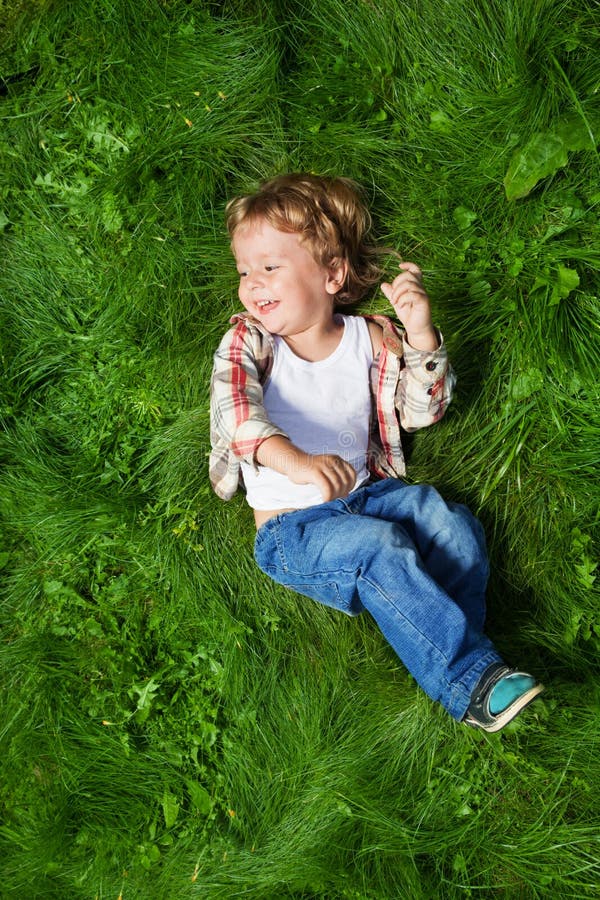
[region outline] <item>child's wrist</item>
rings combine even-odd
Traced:
[[[256,457],[257,462],[289,477],[291,473],[296,472],[307,467],[310,463],[311,457],[292,443],[285,435],[274,435],[262,442],[257,450]]]
[[[413,349],[425,352],[431,352],[439,349],[440,344],[437,332],[432,324],[426,328],[419,331],[406,331],[406,339],[408,343]]]

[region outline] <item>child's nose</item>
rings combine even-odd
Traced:
[[[249,274],[247,281],[248,286],[250,290],[255,288],[262,287],[264,283],[263,277],[261,272],[254,272]]]

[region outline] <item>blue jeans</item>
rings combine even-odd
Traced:
[[[372,615],[389,644],[426,693],[441,704],[457,721],[462,719],[469,705],[471,694],[485,668],[501,659],[492,642],[484,635],[485,593],[489,570],[482,526],[464,505],[446,502],[430,485],[412,485],[390,478],[358,489],[345,498],[275,516],[260,527],[255,540],[255,558],[259,567],[273,580],[319,602],[354,616],[366,609]]]

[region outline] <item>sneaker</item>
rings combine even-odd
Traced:
[[[500,730],[517,716],[519,712],[523,709],[545,689],[542,684],[536,682],[535,678],[527,673],[510,668],[502,663],[494,663],[485,670],[472,694],[471,701],[463,721],[470,726],[492,733]]]

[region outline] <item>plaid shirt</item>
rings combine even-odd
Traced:
[[[263,386],[271,371],[274,357],[274,337],[254,318],[246,314],[236,314],[230,321],[233,326],[225,335],[215,355],[211,383],[211,448],[209,473],[212,486],[219,497],[227,501],[235,494],[240,480],[240,459],[253,465],[256,451],[261,442],[274,435],[286,435],[268,419],[263,403]],[[383,328],[383,348],[371,365],[370,377],[373,400],[368,465],[374,477],[401,477],[406,472],[401,442],[401,427],[410,432],[429,425],[441,419],[451,398],[455,380],[441,336],[439,349],[433,352],[417,351],[409,345],[403,333],[386,316],[365,316]]]

